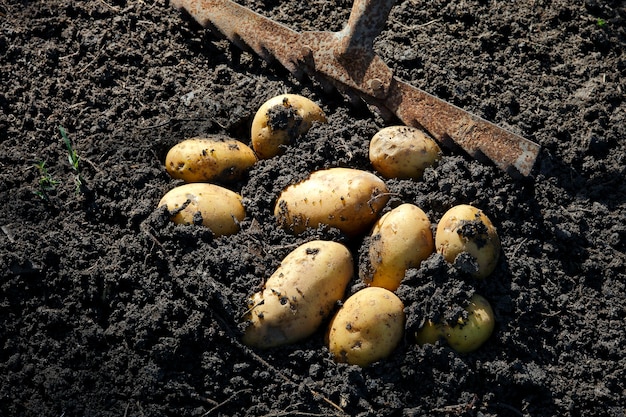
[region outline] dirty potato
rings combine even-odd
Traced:
[[[434,244],[430,221],[425,212],[415,205],[406,203],[399,206],[384,215],[376,222],[372,231],[368,252],[369,262],[362,274],[362,278],[367,285],[381,287],[394,291],[398,288],[408,269],[418,267],[422,261],[429,257],[434,251]]]
[[[255,294],[251,297],[246,318],[250,323],[243,336],[243,342],[247,345],[259,348],[268,348],[293,343],[311,335],[331,312],[336,303],[343,298],[346,287],[353,274],[353,259],[348,249],[343,245],[335,242],[318,240],[306,243],[300,246],[286,256],[279,267],[266,282],[262,291]]]
[[[460,353],[464,353],[471,352],[479,348],[492,335],[495,325],[495,316],[490,304],[484,297],[478,294],[474,294],[470,299],[470,303],[465,309],[467,312],[467,318],[459,318],[458,323],[451,324],[443,322],[436,323],[430,320],[426,321],[423,327],[416,332],[415,337],[416,342],[420,345],[436,343],[439,339],[445,339],[449,346],[456,351]]]
[[[403,336],[405,317],[403,302],[392,292],[381,287],[367,287],[350,296],[331,321],[327,337],[327,343],[330,351],[336,361],[365,367],[381,359],[388,357],[397,346]]]
[[[243,143],[231,138],[223,136],[216,136],[208,138],[202,138],[198,137],[185,140],[172,147],[166,156],[165,165],[168,172],[172,178],[181,179],[188,183],[197,182],[232,182],[241,179],[248,170],[253,166],[257,159],[252,149]]]
[[[426,168],[434,165],[441,158],[441,150],[435,141],[418,128],[405,126],[390,126],[382,129],[374,135],[370,142],[369,151],[369,158],[374,168],[385,178],[416,179],[421,179]]]
[[[442,328],[442,333],[448,344],[456,351],[462,353],[471,352],[479,348],[492,335],[495,325],[495,320],[494,313],[490,304],[482,295],[475,294],[470,298],[470,303],[466,309],[468,314],[467,319],[460,319],[453,325],[444,325]]]
[[[497,264],[501,247],[500,241],[496,230],[489,218],[480,210],[470,205],[458,205],[447,211],[438,224],[435,237],[435,248],[448,262],[455,263],[476,278],[485,278],[493,272]],[[464,258],[457,258],[463,254],[469,255],[469,262]]]
[[[427,320],[421,328],[416,332],[415,337],[417,344],[421,346],[425,344],[434,344],[443,337],[443,325],[440,323],[436,323],[431,320]]]
[[[383,181],[374,174],[361,170],[346,168],[333,168],[314,172],[308,179],[288,187],[281,193],[276,204],[274,212],[279,224],[284,228],[298,234],[309,228],[315,228],[323,224],[338,228],[345,233],[352,236],[364,233],[374,222],[389,199],[387,187]]]
[[[294,139],[308,131],[314,122],[326,123],[326,116],[320,107],[308,98],[294,94],[284,94],[274,97],[265,102],[258,110],[253,120],[251,128],[251,137],[253,149],[260,159],[267,159],[282,153],[283,147],[290,144]]]
[[[215,236],[235,234],[239,229],[239,222],[245,218],[245,211],[241,201],[241,196],[230,190],[216,185],[205,183],[191,183],[176,187],[165,194],[157,206],[167,206],[168,211],[172,213],[172,221],[179,224],[201,224],[209,228]]]

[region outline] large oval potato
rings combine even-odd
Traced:
[[[252,122],[251,133],[252,147],[260,159],[270,158],[283,152],[282,147],[288,145],[297,137],[307,132],[315,121],[325,123],[327,118],[321,108],[311,100],[302,96],[294,94],[283,94],[267,100],[258,110]]]
[[[352,255],[344,245],[335,242],[317,240],[303,244],[287,255],[279,267],[266,282],[263,290],[253,295],[249,303],[250,310],[245,318],[251,322],[243,337],[243,342],[247,345],[259,348],[268,348],[295,342],[310,336],[330,313],[337,302],[343,298],[346,287],[352,276],[354,268]]]
[[[181,179],[188,183],[195,182],[230,182],[238,180],[253,166],[257,159],[253,150],[243,143],[234,139],[222,136],[216,136],[209,138],[193,138],[182,141],[171,148],[166,156],[165,165],[170,176],[176,179]]]
[[[426,168],[435,164],[441,157],[441,150],[435,141],[419,129],[407,126],[390,126],[382,129],[374,135],[370,142],[369,151],[369,158],[374,168],[385,178],[421,179]]]
[[[201,224],[209,228],[215,236],[235,234],[239,229],[239,222],[245,218],[246,213],[241,201],[242,197],[236,193],[220,186],[206,183],[192,183],[179,186],[167,192],[157,206],[165,206],[172,214],[172,221],[179,224]]]
[[[299,234],[308,228],[315,228],[322,224],[328,225],[339,229],[348,235],[357,235],[365,232],[372,224],[389,199],[387,187],[383,181],[373,174],[365,171],[347,168],[332,168],[313,172],[308,179],[288,187],[282,192],[276,204],[274,212],[279,224],[283,227]]]
[[[442,333],[447,342],[452,348],[458,352],[463,353],[471,352],[479,348],[491,335],[495,326],[495,320],[494,313],[490,304],[483,296],[475,294],[470,298],[470,303],[466,309],[468,313],[467,319],[461,319],[453,325],[444,325],[442,328]]]
[[[350,296],[331,321],[327,338],[328,347],[335,360],[363,367],[389,356],[403,337],[405,317],[403,302],[392,292],[381,287],[367,287]]]
[[[394,291],[398,288],[406,273],[407,269],[417,267],[434,252],[434,242],[429,219],[424,211],[412,204],[404,203],[384,215],[376,222],[372,231],[368,252],[369,258],[369,264],[361,277],[367,285],[381,287]]]
[[[497,231],[488,217],[480,209],[465,204],[452,207],[446,212],[439,222],[436,230],[435,241],[436,250],[450,263],[457,263],[457,257],[465,252],[476,263],[472,265],[464,265],[463,268],[477,278],[485,278],[493,272],[497,264],[501,247]]]

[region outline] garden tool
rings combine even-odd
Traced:
[[[383,29],[395,0],[355,0],[347,23],[340,32],[310,31],[300,33],[230,0],[171,0],[171,4],[178,9],[183,9],[202,26],[213,29],[242,49],[252,51],[268,62],[276,60],[299,79],[305,74],[323,84],[331,84],[350,97],[358,97],[367,103],[380,109],[382,114],[393,114],[403,123],[426,131],[442,145],[453,148],[459,147],[475,158],[481,160],[490,160],[498,167],[513,176],[529,176],[541,147],[535,143],[394,77],[392,71],[373,50],[374,41]]]

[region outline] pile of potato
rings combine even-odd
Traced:
[[[477,279],[488,277],[496,267],[500,250],[500,242],[495,228],[483,211],[468,205],[453,206],[440,220],[433,235],[433,226],[424,210],[408,202],[389,209],[381,216],[391,197],[384,180],[372,172],[348,168],[330,168],[311,173],[307,179],[287,187],[277,197],[274,213],[277,225],[294,234],[324,225],[340,229],[348,239],[368,238],[367,264],[360,276],[364,288],[345,298],[346,288],[354,278],[355,260],[346,245],[331,241],[315,240],[299,246],[286,256],[279,267],[266,281],[263,289],[250,297],[245,319],[248,324],[243,336],[244,344],[259,348],[268,348],[296,342],[314,334],[326,322],[326,345],[336,361],[365,366],[391,355],[403,338],[405,327],[404,304],[395,293],[409,268],[416,268],[436,251],[452,264],[463,254],[464,270]],[[326,123],[325,113],[310,100],[298,95],[284,94],[271,99],[259,108],[252,123],[251,134],[252,148],[237,140],[221,136],[187,139],[170,148],[164,164],[171,177],[185,182],[164,195],[159,204],[166,207],[174,223],[201,225],[210,229],[215,236],[235,234],[246,215],[241,196],[228,188],[228,184],[243,180],[257,160],[276,156],[317,123]],[[371,139],[369,156],[374,171],[384,178],[420,179],[426,169],[441,159],[441,151],[435,142],[420,130],[404,126],[392,126],[381,130]],[[455,351],[464,352],[475,350],[488,339],[494,329],[494,314],[487,300],[476,294],[468,302],[467,317],[454,323],[428,321],[414,336],[417,344],[434,343],[444,338]]]

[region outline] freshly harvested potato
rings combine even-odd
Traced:
[[[253,150],[245,144],[234,139],[222,136],[216,136],[211,138],[202,138],[198,137],[185,140],[172,147],[167,154],[165,162],[166,168],[171,177],[184,180],[186,182],[230,182],[238,180],[253,166],[257,159]]]
[[[444,325],[442,329],[443,335],[450,346],[458,352],[463,353],[474,351],[480,347],[492,334],[495,324],[495,319],[493,311],[488,301],[481,295],[475,294],[471,297],[469,306],[465,308],[469,315],[466,320],[460,318],[454,326],[448,325]]]
[[[372,231],[369,249],[369,264],[361,278],[370,286],[382,287],[394,291],[398,288],[406,273],[407,269],[417,267],[434,252],[434,243],[430,222],[426,214],[417,206],[407,203],[399,206],[384,215],[376,222]]]
[[[427,320],[421,328],[416,332],[415,337],[417,344],[421,345],[428,344],[434,344],[443,337],[443,325],[439,323],[436,323],[431,320]]]
[[[488,301],[481,295],[475,294],[471,297],[469,305],[465,309],[468,314],[466,319],[461,318],[453,325],[446,323],[438,323],[428,320],[420,330],[415,335],[417,343],[421,345],[428,344],[433,344],[443,337],[447,342],[449,346],[459,353],[465,353],[473,351],[479,348],[492,334],[495,324],[495,319],[493,311]]]
[[[455,263],[459,255],[467,253],[476,264],[464,267],[476,278],[484,278],[491,274],[496,267],[501,247],[500,241],[496,230],[489,218],[479,209],[469,205],[458,205],[447,211],[441,219],[436,229],[435,242],[436,251],[442,255],[449,263]]]
[[[179,224],[201,224],[209,228],[215,236],[235,234],[239,229],[239,222],[245,218],[245,210],[241,201],[241,196],[230,190],[216,185],[205,183],[191,183],[179,186],[167,192],[157,206],[166,206],[169,211],[173,213],[172,221]]]
[[[407,126],[390,126],[382,129],[374,135],[370,142],[369,151],[369,158],[374,168],[385,178],[421,179],[426,168],[435,164],[441,157],[441,150],[435,141],[419,129]]]
[[[315,121],[323,123],[327,121],[325,114],[319,106],[309,99],[295,94],[283,94],[274,97],[265,102],[258,110],[253,120],[251,128],[251,136],[253,149],[260,159],[267,159],[282,153],[282,147],[290,144],[297,137],[307,132]]]
[[[358,235],[365,232],[372,224],[389,199],[387,187],[383,181],[374,174],[360,170],[348,168],[330,168],[312,173],[308,179],[288,187],[281,193],[276,204],[274,212],[279,224],[284,228],[296,233],[301,233],[308,228],[315,228],[322,224],[338,228],[348,235]]]
[[[389,356],[403,337],[405,317],[403,302],[392,292],[381,287],[367,287],[357,292],[348,298],[331,321],[327,338],[328,347],[336,361],[366,367],[372,363]]]
[[[263,290],[253,295],[249,303],[250,310],[245,318],[251,322],[243,337],[243,342],[247,345],[259,348],[268,348],[293,343],[310,336],[330,313],[337,302],[343,298],[346,287],[353,274],[353,259],[348,249],[340,243],[316,240],[306,243],[300,246],[286,256],[279,267],[266,282]]]

